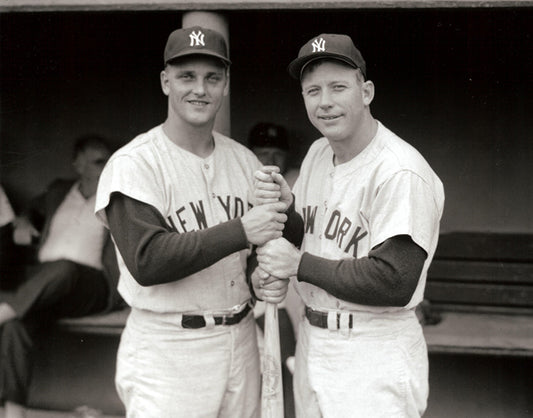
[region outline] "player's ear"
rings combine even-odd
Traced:
[[[362,92],[363,103],[365,106],[369,106],[373,100],[375,92],[375,87],[372,81],[368,80],[363,82],[361,90]]]
[[[161,87],[163,92],[167,97],[169,94],[169,86],[168,88],[169,80],[169,76],[166,70],[167,69],[165,69],[161,71],[160,75]]]
[[[229,67],[226,67],[225,72],[225,85],[223,95],[226,96],[229,94],[229,86],[230,82],[229,73]]]

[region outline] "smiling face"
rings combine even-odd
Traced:
[[[228,79],[227,70],[220,60],[205,56],[196,55],[180,59],[175,62],[169,63],[161,73],[161,82],[163,93],[169,97],[169,117],[177,122],[199,127],[213,124],[217,113],[221,106],[223,98],[228,92]]]
[[[363,80],[359,70],[337,60],[329,60],[325,59],[309,65],[304,71],[301,78],[302,92],[309,120],[330,141],[336,142],[345,141],[356,141],[367,128],[368,121],[371,119],[369,107],[374,95],[374,88],[372,82]]]

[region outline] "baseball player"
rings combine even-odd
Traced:
[[[253,184],[253,172],[261,166],[254,153],[233,140],[213,131],[215,117],[228,90],[229,60],[225,41],[218,32],[200,27],[175,30],[170,34],[164,52],[165,67],[160,76],[163,93],[168,97],[168,115],[164,123],[136,137],[113,155],[102,173],[97,194],[96,211],[98,217],[110,230],[119,254],[120,277],[118,289],[132,309],[122,336],[117,359],[116,385],[129,417],[255,417],[259,413],[260,369],[250,290],[246,277],[246,266],[251,247],[281,236],[286,217],[285,204],[280,202],[252,207],[248,197]],[[282,283],[257,296],[277,304],[286,291],[286,285]]]
[[[289,66],[289,73],[300,81],[305,105],[310,121],[324,136],[313,143],[304,160],[294,188],[295,209],[303,219],[304,236],[300,250],[281,238],[270,242],[258,250],[259,267],[276,277],[297,277],[296,289],[306,306],[298,337],[295,371],[295,397],[297,417],[419,417],[425,411],[428,394],[428,361],[425,340],[414,309],[422,301],[427,271],[436,247],[444,199],[443,184],[419,152],[371,116],[370,107],[374,94],[374,84],[367,79],[365,60],[348,35],[323,34],[309,40],[300,50],[298,56]],[[273,174],[274,183],[260,170],[256,175],[258,189],[266,199],[270,193],[282,193],[282,199],[291,199],[288,186],[280,174]]]

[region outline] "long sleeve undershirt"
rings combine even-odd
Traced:
[[[151,206],[119,193],[113,193],[106,212],[111,232],[127,267],[140,285],[148,286],[175,281],[202,270],[234,252],[247,248],[248,244],[241,220],[237,218],[206,229],[179,234],[169,227],[158,210]],[[350,302],[376,306],[403,306],[408,303],[416,287],[427,254],[407,236],[397,236],[389,239],[372,250],[367,257],[356,259],[330,260],[304,253],[298,269],[298,280],[311,283],[339,298]],[[294,221],[288,223],[291,227],[285,231],[292,243],[298,243],[298,217],[291,211],[289,217]]]
[[[210,266],[225,257],[233,253],[247,248],[248,244],[241,220],[237,218],[203,230],[186,232],[181,234],[172,230],[165,221],[159,211],[152,206],[116,192],[112,194],[110,202],[106,209],[106,213],[111,233],[128,269],[137,282],[143,286],[148,286],[172,282],[188,276]]]
[[[393,306],[400,307],[408,304],[416,288],[427,255],[425,251],[405,235],[399,235],[388,239],[370,251],[368,256],[356,259],[332,260],[304,253],[299,266],[297,277],[299,281],[308,282],[321,288],[338,298],[353,303],[374,306]]]
[[[372,306],[404,306],[408,304],[417,286],[427,256],[426,252],[407,235],[400,235],[389,238],[371,250],[367,257],[336,260],[327,259],[304,252],[299,265],[296,280],[310,283],[326,291],[337,298],[353,303]],[[303,227],[303,221],[299,213],[295,212],[289,216],[288,224],[295,223],[289,227],[292,232],[299,227]],[[290,241],[299,246],[300,242]]]
[[[304,225],[303,218],[295,211],[294,194],[293,196],[293,202],[289,207],[286,212],[287,218],[283,232],[283,237],[293,244],[298,247],[301,245],[303,239],[304,233]]]
[[[166,283],[181,279],[208,267],[230,254],[248,248],[248,243],[240,217],[203,230],[180,233],[173,231],[156,208],[115,191],[112,195],[106,213],[111,233],[128,269],[137,282],[143,286],[148,286]],[[294,217],[290,227],[284,230],[284,235],[292,242],[301,242],[303,231],[303,222],[292,206],[287,213],[290,218]]]

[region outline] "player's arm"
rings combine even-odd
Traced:
[[[426,259],[428,254],[407,235],[391,237],[370,251],[367,257],[338,260],[331,260],[315,256],[308,253],[303,253],[298,269],[297,279],[318,286],[334,296],[349,302],[373,306],[395,306],[400,307],[408,304],[416,288]]]
[[[143,286],[150,286],[174,281],[186,277],[207,267],[226,256],[232,253],[246,248],[248,244],[243,230],[238,219],[234,219],[211,228],[179,234],[171,229],[157,209],[150,205],[131,198],[120,193],[113,193],[109,204],[106,209],[106,213],[111,233],[128,269],[136,280]]]
[[[249,243],[256,243],[260,240],[281,236],[282,222],[279,227],[277,221],[268,221],[269,216],[276,217],[281,216],[285,219],[285,215],[278,214],[275,210],[265,210],[257,214],[248,213],[241,218],[237,218],[203,230],[180,233],[173,231],[156,208],[120,193],[116,192],[111,195],[110,202],[105,210],[110,230],[119,251],[133,277],[143,286],[149,286],[175,281],[195,273],[211,265],[234,252],[248,248]]]
[[[283,237],[293,244],[298,247],[300,246],[303,240],[304,232],[304,224],[302,216],[295,210],[294,195],[293,196],[293,202],[289,207],[286,212],[287,218],[283,232]]]
[[[412,241],[410,237],[402,235],[389,238],[381,244],[372,249],[367,257],[336,260],[327,259],[302,252],[283,239],[272,241],[258,250],[258,259],[260,267],[269,273],[277,277],[289,277],[296,276],[297,280],[310,283],[325,290],[336,297],[354,303],[376,306],[405,306],[410,300],[416,288],[427,254],[424,250]]]
[[[301,252],[283,240],[278,240],[268,243],[258,251],[259,265],[270,274],[280,277],[296,276],[298,280],[310,283],[341,299],[354,303],[376,306],[404,306],[408,304],[417,286],[428,253],[424,248],[429,248],[429,243],[424,238],[434,235],[440,212],[434,200],[431,188],[421,178],[406,170],[393,177],[381,187],[374,205],[380,212],[380,216],[375,216],[372,230],[376,231],[375,236],[382,230],[383,237],[372,249],[366,257],[337,260],[328,259]],[[403,231],[413,230],[409,235]]]

